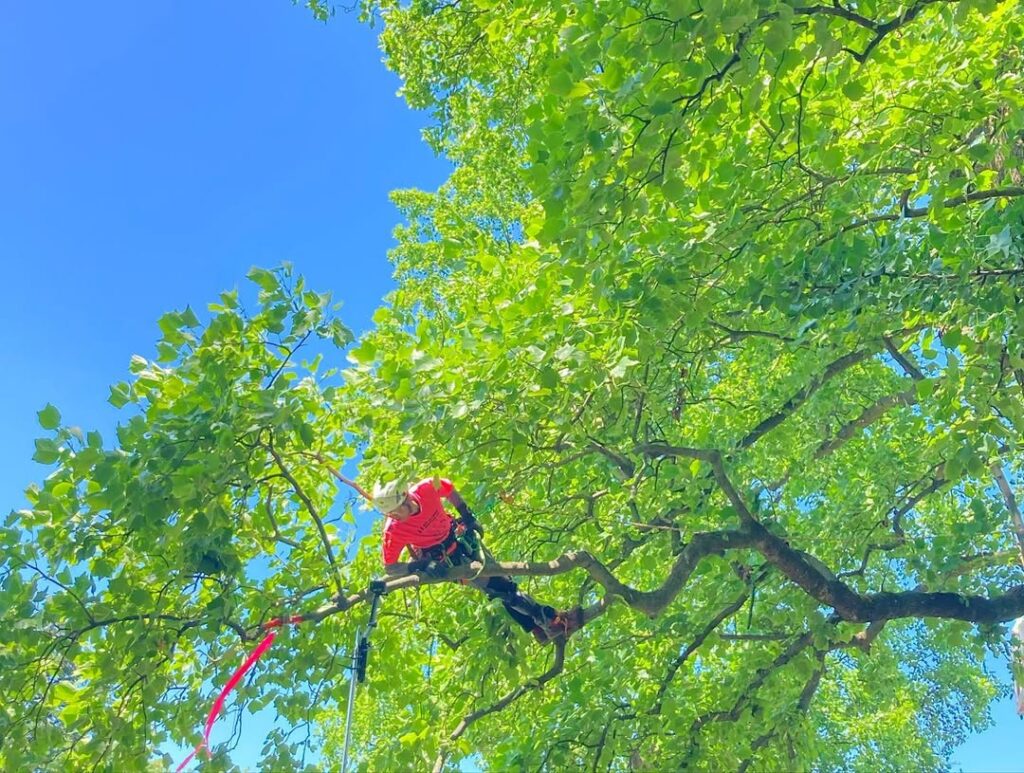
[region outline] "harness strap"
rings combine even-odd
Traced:
[[[460,521],[453,520],[452,526],[447,537],[441,543],[422,550],[424,557],[428,557],[432,560],[441,560],[448,559],[458,548],[460,543],[460,539],[466,530],[465,525]]]

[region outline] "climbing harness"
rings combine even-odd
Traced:
[[[460,546],[472,560],[481,560],[481,543],[475,530],[466,524],[463,519],[453,519],[451,530],[448,535],[442,542],[428,548],[420,549],[420,558],[446,563],[450,566],[454,566],[453,558]]]
[[[370,646],[370,636],[377,624],[377,619],[380,601],[387,591],[386,585],[383,580],[374,580],[370,582],[369,590],[372,596],[370,615],[367,625],[364,629],[357,630],[351,668],[352,674],[350,678],[341,772],[346,773],[349,757],[353,713],[357,682],[362,684],[365,680]]]

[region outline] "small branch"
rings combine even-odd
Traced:
[[[182,627],[178,629],[178,635],[191,628],[200,625],[203,621],[195,619],[184,618],[180,616],[165,614],[154,614],[140,613],[96,620],[92,618],[88,625],[65,634],[62,638],[74,641],[89,631],[99,628],[125,622],[156,621],[182,623]]]
[[[352,488],[356,491],[368,502],[372,502],[372,497],[356,482],[343,475],[333,466],[328,461],[321,453],[316,453],[311,456],[321,462],[338,481]]]
[[[294,353],[303,346],[305,342],[311,334],[313,330],[309,330],[305,334],[294,347],[289,347],[276,343],[272,344],[286,350],[286,355],[263,389],[269,389],[273,384],[287,365]]]
[[[749,447],[765,434],[776,427],[791,415],[824,385],[836,376],[875,354],[873,350],[859,350],[843,356],[829,364],[823,372],[802,389],[797,392],[780,408],[778,412],[762,421],[735,445],[742,450]]]
[[[269,520],[273,529],[275,540],[296,549],[301,547],[299,542],[283,536],[271,509],[272,487],[268,486],[266,496],[264,500],[264,506]]]
[[[703,628],[686,648],[670,665],[665,677],[662,681],[653,705],[648,713],[656,715],[661,713],[664,696],[668,689],[678,670],[693,653],[698,649],[717,627],[743,607],[750,595],[748,589],[744,589],[743,593],[721,611]]]
[[[728,336],[730,341],[736,342],[749,337],[762,337],[787,342],[792,342],[797,340],[791,337],[769,331],[755,330],[732,329],[714,320],[709,320],[710,325],[725,332]]]
[[[562,672],[564,664],[564,658],[565,640],[555,640],[555,656],[554,661],[550,668],[542,674],[526,683],[519,686],[490,706],[477,710],[465,716],[447,740],[440,750],[433,766],[433,773],[441,773],[448,755],[448,747],[462,736],[471,725],[483,717],[502,710],[528,692],[539,689]]]
[[[1001,463],[997,462],[991,465],[991,469],[1010,515],[1012,528],[1018,544],[1022,565],[1024,565],[1024,520],[1012,489],[1004,473]]]
[[[813,644],[814,638],[813,634],[809,631],[794,639],[769,665],[759,668],[752,680],[736,700],[731,710],[727,711],[722,710],[711,712],[698,716],[691,725],[690,731],[691,743],[695,741],[697,735],[706,724],[713,722],[736,721],[741,714],[744,708],[770,676],[790,662],[801,653]]]
[[[827,6],[793,7],[793,12],[798,15],[825,15],[837,17],[845,19],[874,32],[878,27],[876,22],[852,11],[851,11],[837,3],[833,5]]]
[[[316,525],[330,565],[335,583],[339,596],[345,592],[337,562],[322,520],[314,504],[287,467],[284,461],[270,442],[264,445],[274,459],[282,474],[292,487],[296,494],[300,498]]]
[[[894,509],[891,518],[891,529],[901,540],[904,536],[904,530],[902,526],[902,518],[919,503],[928,496],[951,483],[939,474],[934,477],[932,481],[925,489],[909,498],[900,508]]]
[[[888,352],[910,377],[917,381],[923,380],[925,376],[917,366],[908,356],[901,352],[890,337],[885,337],[883,341]]]
[[[792,634],[777,632],[775,633],[756,633],[734,634],[729,634],[723,633],[718,636],[725,641],[779,641],[789,638]]]
[[[918,402],[916,387],[912,387],[906,391],[893,395],[884,396],[868,407],[855,419],[844,425],[836,432],[835,436],[821,444],[814,453],[814,459],[820,459],[832,453],[858,434],[862,430],[871,425],[879,418],[894,407],[902,405],[913,405]]]
[[[848,224],[821,239],[814,247],[820,247],[844,233],[861,228],[874,223],[900,220],[906,218],[916,218],[925,217],[930,210],[926,207],[919,208],[908,208],[896,213],[891,213],[871,216]],[[978,191],[946,199],[943,203],[944,207],[949,208],[965,204],[995,198],[1009,198],[1024,196],[1024,188],[1017,187],[1006,188]],[[933,275],[923,275],[917,278],[941,278]],[[959,279],[958,275],[950,275],[949,279]]]
[[[19,564],[37,573],[40,577],[65,591],[82,609],[87,618],[91,622],[95,622],[92,613],[78,595],[69,587],[44,571],[36,565],[12,554],[9,558]]]
[[[818,689],[825,670],[825,657],[828,651],[819,651],[817,654],[818,666],[813,672],[803,688],[797,703],[795,711],[797,721],[806,713]],[[753,764],[756,752],[767,745],[780,732],[781,723],[761,735],[752,742],[750,749],[750,756],[742,762],[738,769],[738,773],[744,773]]]
[[[696,459],[707,462],[711,464],[718,455],[718,451],[671,445],[663,442],[650,442],[637,445],[637,451],[652,458],[682,457]]]

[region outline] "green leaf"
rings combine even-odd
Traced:
[[[986,249],[990,255],[1001,254],[1004,259],[1008,259],[1012,243],[1012,236],[1009,225],[1006,225],[997,233],[991,235]]]
[[[56,441],[51,439],[35,439],[35,452],[32,458],[38,463],[46,465],[55,463],[60,457],[60,450]]]
[[[351,330],[338,320],[333,320],[330,327],[332,340],[335,346],[342,348],[346,346],[354,340],[354,336]]]
[[[545,367],[540,370],[539,378],[541,385],[549,389],[554,389],[559,385],[560,381],[557,373],[552,367]]]
[[[60,425],[61,419],[61,415],[57,408],[48,402],[45,408],[37,412],[38,422],[43,429],[51,430],[55,429]]]
[[[843,84],[842,89],[844,95],[853,101],[857,101],[861,99],[866,95],[867,91],[864,85],[859,81],[851,80]]]
[[[279,283],[275,274],[271,271],[258,267],[253,266],[247,274],[247,278],[254,282],[263,290],[269,293],[276,292],[279,287]]]
[[[638,363],[638,361],[628,356],[623,356],[609,372],[609,374],[613,380],[618,380],[624,377],[630,368]]]
[[[63,703],[70,703],[75,701],[78,697],[79,691],[74,688],[71,684],[62,681],[53,686],[52,691],[54,699],[58,702]]]
[[[180,315],[182,325],[189,327],[198,327],[200,323],[199,320],[189,305]]]
[[[774,53],[779,54],[786,50],[792,41],[793,37],[793,32],[792,23],[787,19],[780,18],[771,22],[768,26],[765,32],[764,39],[765,47]]]
[[[943,470],[943,477],[950,482],[955,482],[959,480],[963,473],[963,462],[959,456],[953,456],[945,462]]]
[[[116,408],[121,408],[130,401],[130,395],[129,386],[123,382],[110,386],[110,395],[107,400]]]
[[[368,339],[364,339],[360,346],[350,351],[347,356],[349,360],[357,364],[367,365],[373,363],[377,354],[377,350],[374,344]]]
[[[529,359],[532,363],[540,365],[545,360],[547,353],[542,349],[534,345],[529,345],[526,350]]]
[[[724,0],[704,0],[700,5],[706,18],[709,23],[714,23],[722,13]]]
[[[549,82],[549,87],[552,93],[563,97],[568,95],[575,85],[575,82],[570,73],[564,69],[560,69],[553,74]]]

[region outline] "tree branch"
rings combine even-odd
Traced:
[[[833,608],[843,619],[853,622],[870,622],[912,617],[935,617],[983,624],[1004,622],[1024,615],[1024,585],[1016,585],[995,598],[949,592],[935,592],[913,591],[858,594],[833,576],[827,576],[815,565],[781,539],[771,534],[760,524],[756,522],[745,527],[755,535],[757,550],[791,580],[813,597]]]
[[[1022,565],[1024,565],[1024,520],[1012,489],[1006,477],[1001,463],[997,462],[990,466],[1010,515],[1012,528],[1018,544]]]
[[[330,565],[338,594],[344,594],[344,587],[337,562],[322,520],[315,505],[294,477],[279,454],[273,446],[271,441],[264,445],[274,459],[282,474],[289,483],[306,508],[316,525]]]
[[[746,602],[750,595],[749,590],[744,588],[744,592],[717,614],[697,635],[678,657],[674,659],[661,683],[653,705],[648,713],[656,716],[661,713],[664,696],[676,674],[678,670],[685,662],[723,622],[737,612]]]
[[[735,445],[741,449],[748,448],[765,434],[780,424],[791,415],[822,387],[826,383],[841,373],[874,355],[874,350],[866,349],[849,353],[837,359],[828,365],[825,370],[802,389],[796,393],[774,414],[761,422]]]
[[[487,715],[502,710],[528,692],[540,689],[563,671],[565,642],[564,638],[555,641],[555,656],[554,661],[550,668],[537,677],[517,687],[490,706],[475,711],[465,716],[439,751],[433,767],[433,773],[441,773],[448,755],[447,748],[465,733],[472,724]]]
[[[888,395],[878,399],[874,404],[865,408],[859,416],[841,427],[832,438],[822,443],[814,452],[814,459],[820,459],[832,453],[858,434],[862,430],[874,423],[879,418],[894,407],[904,405],[913,405],[918,402],[916,387],[912,387],[903,392],[893,395]]]
[[[864,227],[873,223],[925,217],[929,211],[927,207],[903,209],[899,212],[871,216],[845,225],[820,240],[814,247],[820,247],[844,233]],[[995,198],[1011,198],[1024,196],[1024,187],[1008,187],[1004,188],[978,191],[946,199],[942,205],[947,208],[958,206],[965,204]],[[943,278],[936,275],[920,275],[913,278]],[[957,275],[953,274],[948,279],[961,279]],[[882,276],[893,276],[893,274],[883,273]],[[1019,273],[1015,269],[1011,273]]]
[[[916,381],[924,380],[925,376],[915,363],[899,349],[890,337],[886,336],[883,340],[886,349],[893,358],[903,369],[907,374]]]

